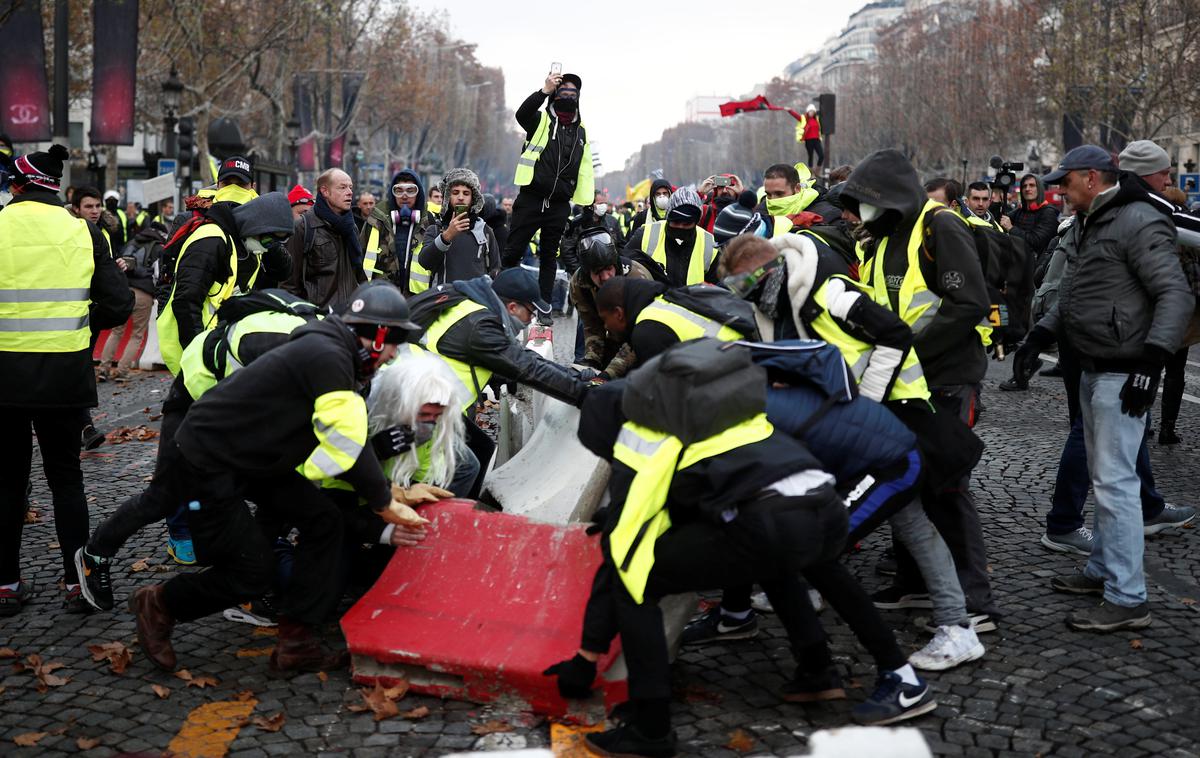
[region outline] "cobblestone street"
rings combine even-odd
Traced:
[[[327,752],[354,755],[436,755],[479,747],[550,746],[552,729],[543,720],[466,703],[409,695],[400,704],[402,712],[427,706],[426,717],[380,719],[347,708],[362,701],[346,670],[269,680],[266,657],[275,639],[263,630],[213,617],[176,628],[174,639],[181,666],[191,672],[191,682],[156,670],[138,650],[126,599],[134,589],[182,570],[167,558],[162,524],[143,531],[127,548],[113,571],[117,610],[76,617],[62,611],[58,552],[49,495],[35,455],[32,501],[40,521],[25,527],[23,569],[37,596],[18,616],[0,621],[0,647],[18,657],[0,662],[0,755],[26,756],[81,752],[90,756],[181,752],[204,739],[228,741],[228,754],[239,757]],[[1058,379],[1037,378],[1027,394],[995,390],[1012,366],[993,363],[984,389],[985,410],[977,430],[988,446],[973,483],[989,546],[992,581],[1003,615],[998,632],[980,636],[989,651],[979,662],[929,676],[940,701],[935,713],[907,723],[919,727],[935,754],[949,756],[1083,756],[1099,754],[1181,756],[1200,755],[1200,672],[1196,656],[1200,641],[1200,561],[1197,529],[1178,530],[1147,539],[1146,564],[1154,624],[1138,633],[1098,635],[1070,631],[1063,617],[1089,600],[1051,593],[1050,577],[1082,568],[1083,559],[1046,550],[1039,541],[1067,424],[1062,385]],[[776,693],[792,671],[785,636],[771,616],[757,639],[684,651],[675,667],[675,719],[682,751],[689,755],[798,754],[814,730],[848,724],[850,706],[867,695],[875,677],[869,657],[829,609],[821,615],[848,680],[849,701],[809,707],[782,703]],[[156,440],[104,445],[83,459],[93,526],[124,498],[140,489],[153,469]],[[104,431],[144,424],[152,427],[169,384],[166,372],[136,374],[127,384],[102,384],[95,423]],[[1184,444],[1171,448],[1150,446],[1158,487],[1169,502],[1195,504],[1200,478],[1194,459],[1200,446],[1200,406],[1186,399],[1179,428]],[[884,585],[873,569],[889,539],[883,528],[847,560],[870,592]],[[884,611],[906,649],[916,650],[927,638],[919,612]],[[132,663],[118,675],[107,660],[94,660],[87,646],[120,641],[133,649]],[[47,685],[41,693],[35,670],[16,671],[11,664],[39,655]],[[1189,392],[1197,395],[1197,368],[1189,367]],[[197,729],[226,723],[206,738]]]

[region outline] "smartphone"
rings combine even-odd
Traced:
[[[454,205],[454,215],[460,215],[464,213],[468,210],[468,206],[464,204]]]
[[[713,182],[714,187],[727,187],[731,186],[731,178],[724,176],[715,176]]]
[[[562,66],[561,62],[552,62],[550,70],[551,75],[560,75],[562,72]]]

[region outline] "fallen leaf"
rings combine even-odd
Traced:
[[[13,649],[8,647],[0,647],[0,659],[15,658],[19,657],[19,653]]]
[[[2,696],[6,689],[6,687],[2,686],[0,686],[0,696],[1,694]]]
[[[423,719],[430,715],[430,709],[426,706],[420,706],[416,708],[399,714],[406,719],[415,720]]]
[[[163,685],[154,684],[151,687],[155,694],[161,699],[165,699],[170,696],[171,690]]]
[[[285,715],[282,711],[270,717],[256,717],[250,722],[256,727],[265,732],[278,732],[283,726],[285,722]]]
[[[479,735],[483,735],[500,732],[508,732],[513,731],[513,727],[509,723],[498,720],[489,720],[488,722],[473,725],[471,728],[472,733]]]
[[[737,729],[730,734],[730,738],[725,747],[740,753],[748,752],[754,749],[756,742],[753,736],[741,729]]]
[[[120,444],[133,441],[146,441],[153,440],[159,437],[159,432],[144,425],[139,425],[132,427],[119,427],[109,432],[105,437],[106,441],[110,444]]]
[[[24,518],[24,524],[34,524],[41,523],[40,515],[37,510],[31,508],[26,511]]]
[[[237,693],[234,697],[234,701],[245,702],[254,699],[254,692],[251,690],[244,690]]]
[[[19,746],[33,746],[49,734],[46,732],[29,732],[16,735],[13,739],[14,743]]]
[[[150,568],[147,562],[150,558],[141,558],[133,563],[130,568],[133,573],[146,571]]]
[[[185,669],[182,669],[174,673],[176,677],[184,681],[190,681],[193,677],[189,670]]]
[[[253,636],[259,637],[268,636],[278,636],[278,629],[275,627],[255,627],[253,631]]]
[[[192,687],[203,688],[211,686],[214,687],[218,685],[219,681],[214,677],[203,675],[196,676],[187,681],[187,687]]]
[[[47,545],[47,549],[51,550],[55,550],[60,548],[60,544],[56,542],[52,542]]]
[[[347,708],[355,712],[363,712],[369,710],[373,712],[375,721],[379,721],[399,715],[399,710],[396,701],[404,696],[408,688],[408,683],[404,680],[402,684],[387,689],[378,681],[373,689],[360,688],[359,692],[365,704],[361,706],[352,705]]]
[[[123,643],[118,641],[96,645],[89,645],[88,650],[92,653],[93,661],[108,660],[113,673],[123,674],[132,661],[132,651]]]
[[[1193,598],[1187,597],[1181,597],[1180,600],[1181,603],[1188,606],[1195,605],[1197,601]]]
[[[273,645],[272,647],[256,648],[243,648],[238,650],[235,657],[242,658],[259,657],[269,655],[274,649]]]
[[[154,421],[158,421],[162,418],[162,414],[153,414],[148,417],[148,420],[153,422]]]
[[[62,725],[51,730],[47,733],[52,736],[60,736],[68,731],[73,723],[74,719],[71,719],[68,724]]]
[[[13,664],[13,670],[17,673],[29,672],[34,674],[38,681],[37,690],[40,694],[45,694],[50,687],[56,687],[65,685],[70,681],[70,677],[61,677],[50,673],[65,666],[62,662],[44,662],[39,654],[32,654],[27,656],[24,662],[18,661]]]
[[[76,741],[77,748],[82,751],[90,750],[96,747],[100,744],[100,738],[95,738],[79,737]]]
[[[317,672],[317,677],[322,683],[327,682],[329,677],[327,673],[323,671]]]

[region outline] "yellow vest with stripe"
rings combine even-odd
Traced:
[[[941,297],[929,290],[921,272],[919,255],[926,236],[925,219],[936,208],[947,208],[944,204],[928,199],[910,233],[906,255],[906,267],[894,311],[911,327],[914,334],[920,334],[937,313],[941,302]],[[869,287],[876,302],[886,307],[891,308],[885,273],[885,253],[889,238],[885,237],[879,244],[871,261],[860,265],[860,279]],[[992,327],[986,316],[975,328],[984,347],[991,344]],[[951,212],[953,216],[965,224],[966,220],[956,213]],[[858,247],[860,262],[864,259],[860,242]]]
[[[610,554],[625,587],[638,604],[644,601],[645,588],[654,563],[654,545],[658,538],[670,528],[671,520],[666,506],[674,473],[732,450],[767,439],[773,433],[773,427],[763,413],[711,437],[684,448],[679,438],[628,422],[623,425],[614,447],[614,458],[635,472],[617,523],[609,537]]]
[[[446,362],[466,389],[466,395],[470,399],[463,408],[464,412],[474,405],[480,393],[492,376],[491,371],[442,354],[439,350],[439,343],[449,329],[471,314],[486,309],[483,305],[470,300],[464,300],[445,311],[433,322],[423,336],[421,344],[429,351],[436,354]]]
[[[129,221],[127,215],[124,210],[119,208],[114,212],[120,222],[124,237],[128,240],[129,235],[128,232]]]
[[[238,257],[236,245],[216,223],[208,223],[200,226],[189,236],[179,253],[175,266],[176,272],[189,247],[198,240],[210,238],[224,238],[229,249],[231,275],[223,282],[214,280],[201,306],[202,328],[209,329],[215,325],[217,311],[223,302],[238,292],[237,282],[238,274]],[[173,302],[175,291],[173,287],[169,298],[156,322],[161,354],[164,362],[173,375],[178,374],[181,356],[184,348],[179,341],[178,324],[173,311]],[[249,280],[251,288],[257,276],[257,269]]]
[[[704,283],[706,275],[717,255],[715,240],[712,234],[697,225],[693,248],[689,261],[685,284],[689,285]],[[641,251],[658,263],[666,270],[667,263],[665,245],[666,235],[670,233],[666,220],[654,222],[646,226],[641,241]]]
[[[249,315],[228,327],[225,338],[216,342],[216,349],[224,351],[225,377],[245,365],[240,358],[240,342],[246,335],[266,333],[288,334],[308,322],[302,317],[274,311],[265,311]],[[182,352],[179,365],[179,372],[192,399],[198,399],[220,381],[211,368],[217,363],[217,355],[205,356],[206,340],[214,330],[210,329],[196,336]]]
[[[540,114],[539,123],[531,139],[526,142],[522,153],[518,160],[514,181],[517,186],[526,186],[532,183],[534,175],[534,167],[549,142],[551,126],[551,118],[544,109]],[[595,189],[592,156],[590,145],[585,138],[583,145],[583,152],[577,175],[574,193],[570,201],[580,206],[590,205],[594,201]],[[579,121],[578,128],[584,129],[583,121]]]
[[[71,216],[65,208],[34,201],[12,203],[0,213],[0,352],[35,353],[70,353],[88,350],[90,343],[89,315],[90,287],[95,265],[92,238],[86,221]]]
[[[107,228],[100,227],[101,235],[106,244],[110,257],[114,257],[111,235]]]
[[[741,333],[710,318],[668,301],[660,294],[637,315],[635,323],[654,321],[664,324],[674,332],[681,342],[707,337],[715,338],[724,341],[735,341],[745,338]]]
[[[363,269],[368,281],[376,276],[385,274],[374,267],[380,255],[380,233],[377,227],[368,223],[370,228],[364,253]]]
[[[300,473],[306,478],[315,482],[319,482],[329,477],[335,477],[351,469],[367,443],[367,411],[365,401],[358,393],[347,390],[338,390],[323,394],[315,399],[312,419],[314,432],[319,444],[300,467]]]
[[[861,383],[876,346],[859,339],[845,332],[828,311],[830,305],[827,300],[827,280],[813,295],[814,300],[821,310],[811,325],[817,336],[838,349],[849,366],[856,383]],[[891,400],[918,399],[929,399],[930,394],[916,350],[910,349],[906,353],[899,373],[886,399]],[[844,282],[847,290],[859,289],[868,299],[872,296],[864,286],[843,275],[835,275],[829,279],[836,278]]]

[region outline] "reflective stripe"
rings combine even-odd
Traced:
[[[663,300],[656,300],[643,310],[644,315],[646,311],[655,310],[662,310],[673,314],[702,329],[704,337],[715,337],[723,326],[717,322],[688,310],[676,304]]]
[[[900,381],[907,383],[913,383],[919,380],[923,379],[923,371],[919,361],[901,369],[899,376]]]
[[[319,419],[314,419],[314,425],[318,432],[323,435],[322,446],[328,445],[356,460],[364,446],[338,431],[334,425],[325,423]]]
[[[536,153],[541,153],[544,149],[544,145],[531,145],[526,151]]]
[[[319,472],[328,477],[334,477],[344,472],[344,469],[337,464],[329,453],[318,446],[313,452],[305,463],[305,468],[311,466],[316,468]]]
[[[86,315],[79,318],[20,318],[10,319],[0,318],[0,331],[5,332],[71,331],[86,328],[89,323],[89,317]]]
[[[623,445],[639,455],[649,457],[659,450],[666,440],[665,436],[656,441],[647,440],[632,429],[623,426],[617,438],[617,445]]]
[[[529,159],[522,157],[518,159],[518,165],[522,166],[526,166],[531,168],[536,165],[536,159]]]
[[[380,273],[375,268],[375,264],[378,258],[380,252],[379,247],[379,241],[380,233],[377,227],[372,226],[368,236],[367,248],[364,252],[364,260],[363,265],[364,273],[369,277],[374,273]]]
[[[44,302],[59,302],[88,301],[90,296],[90,288],[52,288],[50,289],[0,289],[0,302],[19,303]]]
[[[861,382],[862,379],[870,362],[872,351],[869,350],[861,353],[850,369],[856,381]],[[919,366],[918,373],[919,375]]]
[[[703,257],[705,273],[710,269],[715,257],[715,238],[708,234],[704,235],[704,246]],[[700,227],[697,227],[699,232]]]
[[[426,284],[429,284],[431,280],[431,276],[428,272],[423,274],[415,271],[410,272],[410,279],[419,282]]]
[[[652,256],[659,244],[659,239],[662,233],[662,222],[652,222],[648,227],[643,239],[642,251],[647,253]],[[661,261],[663,262],[665,267],[665,261]]]

